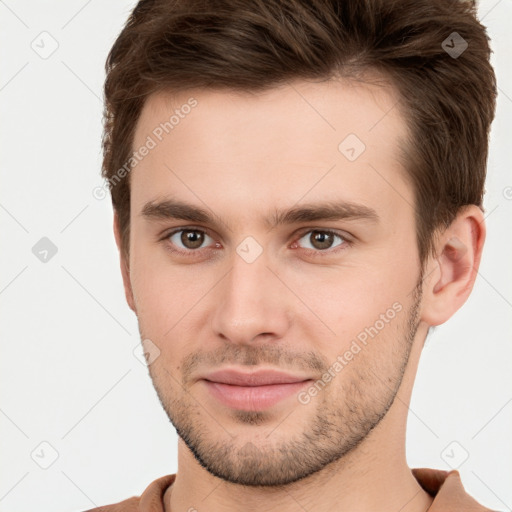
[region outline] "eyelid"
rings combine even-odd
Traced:
[[[199,231],[204,233],[213,238],[212,233],[209,229],[201,226],[178,226],[166,231],[160,236],[159,235],[159,240],[163,240],[181,231]]]
[[[302,238],[305,234],[316,231],[324,233],[329,233],[338,236],[347,242],[354,242],[354,237],[347,232],[333,228],[323,227],[325,228],[319,227],[307,227],[298,232],[295,236],[297,239]]]

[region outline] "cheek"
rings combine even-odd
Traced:
[[[165,330],[165,326],[168,325],[167,329],[174,324],[173,320],[183,302],[183,284],[180,280],[177,269],[158,261],[154,256],[154,251],[137,248],[131,263],[131,281],[134,298],[137,308],[138,321],[143,325],[150,328],[153,335],[161,335]]]
[[[311,271],[306,280],[304,274],[297,276],[288,275],[287,280],[296,284],[293,288],[311,312],[306,312],[303,306],[298,305],[295,318],[301,329],[309,332],[309,338],[318,340],[326,353],[336,354],[346,349],[357,336],[364,338],[368,330],[375,334],[373,327],[377,327],[378,337],[396,334],[397,321],[411,300],[410,294],[416,283],[416,267],[410,263],[393,261],[388,265],[380,263],[346,267],[317,269]]]
[[[217,275],[210,267],[196,268],[179,266],[171,264],[165,257],[165,251],[159,250],[140,250],[134,254],[131,271],[131,283],[137,310],[138,321],[145,335],[163,346],[168,345],[172,339],[177,337],[182,338],[183,331],[194,332],[192,325],[201,313],[201,301],[214,286]]]

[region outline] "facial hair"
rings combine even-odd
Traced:
[[[201,404],[187,389],[187,377],[200,363],[207,363],[209,367],[219,367],[222,363],[241,364],[249,366],[269,363],[276,367],[313,370],[323,375],[329,366],[329,361],[315,353],[285,353],[279,345],[227,345],[211,353],[192,353],[181,364],[183,378],[181,383],[163,366],[155,363],[148,368],[159,399],[176,431],[200,465],[213,475],[233,484],[260,487],[279,487],[293,483],[316,473],[358,447],[385,416],[393,403],[404,375],[419,322],[419,307],[421,303],[421,277],[412,295],[411,306],[394,319],[354,357],[333,381],[306,405],[297,404],[297,408],[311,406],[313,412],[301,425],[300,432],[293,435],[276,427],[272,435],[260,436],[256,427],[268,424],[272,416],[270,412],[234,410],[230,416],[242,426],[254,427],[255,434],[250,441],[240,442],[237,432],[229,434],[219,419],[207,410],[212,404]]]

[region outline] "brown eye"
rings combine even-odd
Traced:
[[[179,229],[165,236],[166,240],[176,247],[178,251],[192,251],[203,248],[208,240],[211,245],[213,239],[203,231],[198,229]]]
[[[199,248],[202,244],[204,240],[204,233],[198,231],[192,230],[182,230],[180,240],[185,247],[189,249],[195,249]]]
[[[321,230],[312,230],[307,233],[298,241],[301,246],[310,249],[314,249],[318,251],[324,251],[343,244],[346,243],[342,236],[331,231]],[[335,243],[336,239],[340,239],[340,243]]]
[[[319,249],[329,249],[333,242],[333,235],[329,233],[320,232],[314,231],[310,237],[313,246]]]

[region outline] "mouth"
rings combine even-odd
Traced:
[[[223,370],[209,374],[201,379],[211,396],[224,405],[233,409],[249,411],[258,411],[270,408],[285,399],[299,392],[302,388],[311,383],[312,379],[306,376],[293,375],[274,370],[261,370],[257,372],[249,373],[232,370]]]

